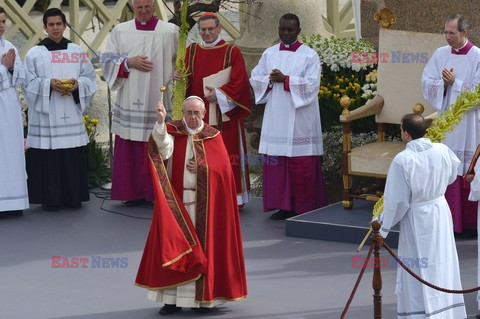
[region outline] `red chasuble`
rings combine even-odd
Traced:
[[[185,156],[188,134],[181,121],[175,121],[167,125],[168,133],[174,136],[174,151],[172,157],[172,176],[171,181],[167,178],[166,170],[155,143],[151,137],[149,151],[156,195],[154,214],[151,227],[137,276],[136,284],[149,289],[162,289],[174,287],[191,281],[196,280],[196,302],[212,302],[216,299],[237,300],[245,298],[247,294],[246,279],[238,209],[233,176],[228,156],[219,131],[206,124],[202,131],[192,136],[195,159],[197,163],[197,192],[196,223],[194,227],[182,203]]]
[[[221,122],[221,117],[218,118],[217,122],[222,124],[217,127],[221,132],[225,145],[227,149],[234,174],[237,191],[240,194],[250,189],[250,183],[248,174],[246,173],[247,185],[244,185],[241,178],[240,155],[240,134],[241,134],[245,159],[247,160],[245,130],[243,119],[251,114],[250,86],[243,58],[239,48],[222,40],[214,47],[210,48],[204,47],[196,43],[189,46],[187,49],[185,61],[189,74],[187,86],[186,96],[196,95],[203,98],[205,105],[209,105],[208,101],[204,99],[203,82],[203,78],[216,73],[230,66],[232,67],[230,82],[218,88],[230,100],[238,106],[225,114],[231,119],[226,122]],[[209,113],[209,107],[204,119],[208,125]]]

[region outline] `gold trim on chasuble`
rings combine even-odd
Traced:
[[[193,236],[187,226],[187,222],[185,220],[178,203],[174,195],[172,187],[167,174],[166,169],[160,154],[156,143],[152,136],[150,136],[149,141],[149,157],[156,169],[156,174],[161,186],[170,209],[171,209],[173,215],[181,229],[186,238],[191,246],[195,246],[197,244]],[[183,252],[183,253],[171,261],[167,262],[167,264],[170,264],[177,260],[189,252]]]
[[[192,79],[193,79],[194,75],[194,67],[193,69],[195,55],[196,53],[197,43],[192,43],[189,48],[189,58],[187,68],[187,72]],[[192,83],[188,84],[188,80],[186,84],[191,85],[191,84]],[[192,80],[191,82],[193,82]]]
[[[198,134],[192,136],[193,149],[197,168],[197,176],[196,180],[197,186],[196,185],[197,190],[196,199],[197,203],[196,208],[196,223],[195,228],[200,242],[204,250],[205,254],[207,254],[207,245],[208,217],[208,174],[208,164],[205,152],[203,141]],[[196,301],[202,301],[204,297],[205,276],[202,276],[196,283]]]
[[[226,50],[224,58],[224,62],[223,69],[225,69],[231,66],[231,59],[234,45],[232,44],[228,44],[227,50]],[[220,92],[224,94],[228,99],[238,106],[245,110],[251,114],[252,110],[247,107],[237,102],[225,92],[219,88],[217,88]]]

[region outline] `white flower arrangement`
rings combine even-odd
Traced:
[[[376,69],[367,74],[366,77],[366,82],[361,88],[364,93],[363,93],[361,97],[367,100],[373,99],[377,94],[377,71]]]
[[[368,63],[360,59],[355,59],[354,56],[363,55],[371,55],[376,52],[373,45],[362,40],[347,39],[325,38],[319,35],[314,35],[308,36],[302,35],[301,40],[304,44],[315,50],[318,54],[322,63],[329,67],[332,72],[337,72],[342,68],[346,68],[355,71],[366,70],[375,67],[375,62]]]

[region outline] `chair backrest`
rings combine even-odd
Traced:
[[[443,34],[436,34],[407,31],[392,30],[381,28],[379,35],[379,56],[377,80],[377,93],[384,98],[384,104],[382,110],[376,117],[376,122],[381,123],[387,123],[400,124],[401,118],[406,114],[412,112],[412,107],[417,103],[422,103],[425,107],[425,111],[422,116],[428,116],[436,111],[424,100],[422,92],[421,79],[424,68],[436,49],[447,44]]]

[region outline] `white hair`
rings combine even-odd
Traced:
[[[134,6],[135,6],[135,2],[138,0],[131,0],[131,4]],[[151,0],[152,6],[154,4],[154,0]]]
[[[198,96],[193,95],[188,97],[184,100],[182,107],[182,110],[185,105],[187,101],[192,100],[199,100],[201,102],[202,108],[204,111],[205,109],[205,104],[203,100],[203,99]]]

